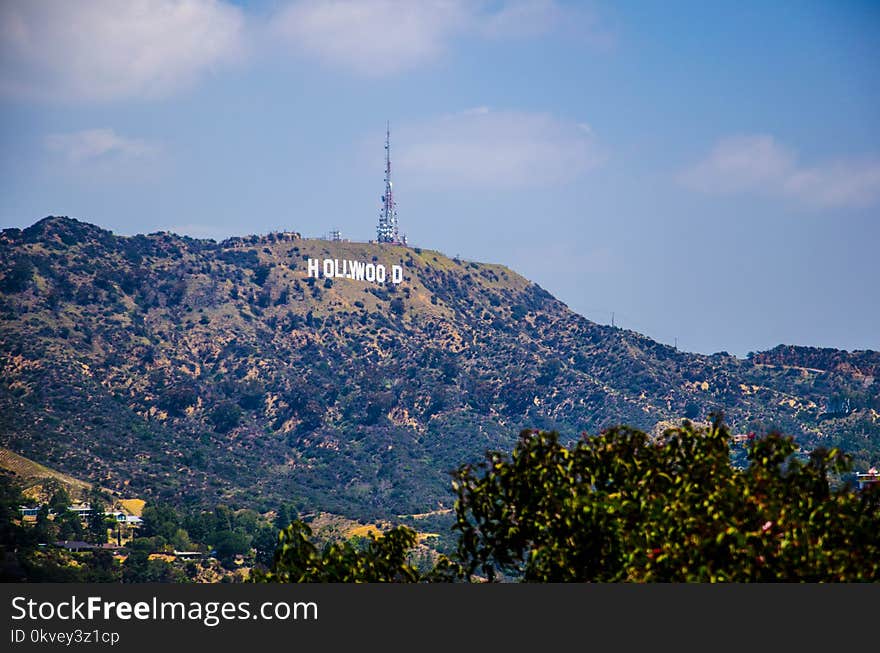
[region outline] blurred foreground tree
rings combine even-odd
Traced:
[[[856,492],[845,486],[832,489],[828,477],[848,471],[850,461],[836,450],[816,449],[804,463],[795,456],[797,448],[792,439],[772,434],[751,444],[748,469],[738,470],[730,464],[728,432],[716,416],[707,430],[686,423],[655,441],[639,431],[625,427],[612,428],[595,437],[585,437],[569,448],[560,444],[557,433],[523,431],[511,458],[492,451],[481,465],[462,467],[456,474],[456,529],[460,533],[458,555],[469,577],[475,574],[494,581],[500,573],[530,581],[831,581],[878,580],[880,572],[880,487]]]

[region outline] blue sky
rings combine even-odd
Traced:
[[[880,350],[880,4],[849,2],[692,2],[572,3],[547,0],[399,2],[218,1],[6,0],[0,7],[0,227],[26,227],[47,214],[68,215],[126,234],[166,230],[213,238],[283,229],[319,236],[337,228],[352,240],[373,238],[382,186],[384,124],[391,120],[395,187],[402,229],[412,243],[477,260],[503,263],[542,285],[579,313],[599,322],[619,324],[690,351],[744,354],[783,343]]]

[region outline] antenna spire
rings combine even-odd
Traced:
[[[386,124],[385,155],[385,186],[384,193],[381,199],[382,205],[380,209],[377,231],[377,241],[381,243],[406,243],[405,238],[401,239],[398,227],[397,207],[394,198],[391,171],[390,140],[390,120]]]

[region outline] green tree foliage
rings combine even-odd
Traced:
[[[287,503],[282,503],[279,507],[276,513],[276,517],[274,521],[274,525],[277,531],[285,529],[290,523],[298,518],[298,513],[294,504]]]
[[[105,551],[77,554],[76,565],[71,565],[69,554],[53,547],[37,546],[55,539],[55,530],[64,531],[63,539],[82,539],[73,532],[65,532],[77,527],[81,536],[80,518],[68,510],[56,516],[56,522],[50,520],[48,506],[44,505],[38,515],[36,525],[30,526],[21,522],[18,510],[25,502],[20,486],[4,475],[0,475],[0,582],[109,582],[118,580],[118,566],[110,553]]]
[[[244,555],[250,550],[251,538],[242,532],[226,530],[219,532],[215,539],[215,545],[216,557],[220,560],[222,564],[228,568],[232,568],[234,559],[236,555]]]
[[[50,510],[48,504],[43,504],[39,509],[36,520],[34,532],[34,537],[38,542],[47,543],[52,539],[52,535],[56,530],[53,523],[50,519]]]
[[[182,528],[178,528],[171,542],[172,547],[177,551],[190,551],[194,549],[194,545],[189,536],[188,532]]]
[[[238,388],[239,395],[238,404],[243,410],[258,410],[263,407],[266,393],[265,387],[259,381],[249,380],[240,384]]]
[[[236,404],[229,401],[222,402],[210,413],[209,418],[214,427],[215,431],[219,433],[226,433],[239,425],[242,412],[240,407]]]
[[[161,536],[164,540],[169,541],[175,537],[180,526],[180,521],[177,513],[170,505],[158,503],[156,504],[147,504],[144,508],[142,514],[143,523],[139,530],[138,534],[140,537],[147,538],[155,536]]]
[[[857,493],[846,487],[831,488],[828,478],[848,471],[848,460],[836,450],[815,450],[805,463],[796,458],[794,440],[774,434],[756,441],[749,452],[749,468],[739,471],[730,464],[727,431],[717,417],[709,429],[697,429],[687,423],[653,442],[644,432],[625,427],[612,428],[598,436],[583,438],[571,447],[562,446],[556,433],[524,431],[511,457],[489,451],[485,463],[460,468],[455,477],[457,531],[460,535],[458,553],[467,573],[495,580],[501,574],[531,581],[830,581],[877,580],[880,575],[880,493],[876,488]]]
[[[60,487],[52,494],[48,505],[52,512],[57,513],[63,513],[69,508],[72,502],[68,492],[64,487]]]
[[[194,388],[190,386],[182,386],[169,389],[164,394],[159,397],[158,406],[167,411],[171,416],[178,417],[185,415],[186,408],[197,403],[198,397]]]
[[[23,257],[15,260],[8,272],[0,281],[0,291],[15,293],[21,292],[28,288],[33,278],[34,267],[30,260]]]
[[[120,578],[120,572],[119,565],[115,559],[111,551],[98,550],[91,553],[88,571],[87,582],[117,582]]]
[[[171,565],[162,560],[150,560],[146,552],[134,551],[127,558],[122,569],[122,582],[129,583],[162,582],[183,582],[187,579],[182,572],[174,569]]]
[[[255,562],[263,567],[267,567],[272,564],[277,538],[278,530],[269,525],[260,525],[253,538],[252,544],[255,554]]]
[[[58,537],[62,540],[81,540],[86,536],[79,515],[68,509],[56,515],[55,519],[55,523],[58,527]]]
[[[408,563],[408,554],[417,541],[415,532],[404,526],[393,528],[380,537],[372,536],[359,542],[335,542],[320,550],[311,542],[312,532],[309,526],[300,521],[295,521],[279,533],[278,545],[272,565],[267,572],[255,571],[253,578],[256,582],[414,582],[420,579],[416,569]]]
[[[259,286],[263,286],[271,271],[271,267],[267,265],[256,265],[253,269],[253,280],[255,284]]]
[[[91,509],[88,520],[88,529],[90,540],[101,545],[107,541],[107,530],[109,526],[107,517],[104,515],[107,505],[100,491],[97,486],[93,486],[89,496],[89,501]]]
[[[12,563],[15,551],[26,543],[30,543],[29,533],[21,525],[16,523],[19,516],[19,506],[23,504],[23,498],[19,488],[12,483],[5,475],[0,475],[0,581],[18,580],[21,574],[16,564]]]

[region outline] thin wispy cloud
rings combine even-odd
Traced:
[[[360,74],[379,77],[414,68],[436,58],[446,49],[449,39],[467,25],[470,16],[466,3],[457,1],[431,0],[412,2],[394,0],[305,0],[291,3],[274,18],[274,30],[300,53],[316,58],[327,64],[350,69]]]
[[[566,12],[555,0],[513,0],[504,3],[494,11],[487,11],[481,15],[475,16],[474,22],[481,34],[493,38],[525,37],[538,35],[559,26],[563,22]]]
[[[702,192],[714,194],[732,194],[747,193],[786,198],[812,208],[841,208],[870,206],[880,201],[880,158],[851,158],[808,164],[801,162],[795,151],[781,144],[770,135],[742,135],[725,138],[719,141],[703,160],[680,174],[679,180],[683,185]]]
[[[101,161],[119,161],[143,159],[157,154],[159,150],[157,146],[141,139],[129,138],[119,135],[111,128],[97,128],[65,133],[50,134],[45,139],[45,145],[47,149],[69,163],[78,164]]]
[[[564,8],[553,0],[511,0],[491,3],[468,0],[324,0],[298,0],[288,5],[273,18],[272,30],[301,55],[319,60],[323,63],[368,77],[384,77],[416,68],[435,61],[451,50],[456,39],[466,36],[485,39],[524,38],[536,36],[566,23],[565,19],[577,13],[583,35],[598,34],[592,16]]]
[[[475,187],[491,189],[534,188],[565,184],[601,163],[603,155],[590,130],[584,124],[561,119],[549,114],[491,110],[486,107],[478,107],[418,124],[403,126],[395,135],[397,168],[413,185],[434,188]]]
[[[161,97],[179,89],[220,64],[236,58],[242,50],[244,19],[242,11],[229,3],[216,0],[79,0],[75,2],[58,2],[50,0],[8,0],[0,4],[0,94],[17,98],[70,101],[112,101],[132,98]]]
[[[275,11],[261,12],[237,6],[229,0],[84,0],[61,2],[50,0],[8,0],[0,4],[0,96],[32,100],[71,102],[98,102],[165,97],[243,57],[244,52],[268,52],[279,41],[309,66],[314,61],[361,76],[387,77],[435,62],[451,51],[461,38],[489,40],[531,38],[555,30],[576,32],[578,37],[601,45],[608,38],[593,15],[582,8],[567,7],[554,0],[504,0],[497,2],[470,0],[293,0],[280,3]]]
[[[599,50],[608,50],[616,44],[615,34],[590,7],[588,3],[561,3],[555,0],[509,0],[505,2],[492,4],[482,3],[483,11],[476,11],[471,22],[474,31],[483,37],[491,39],[530,38],[553,32],[590,45]],[[473,8],[476,3],[469,3]]]

